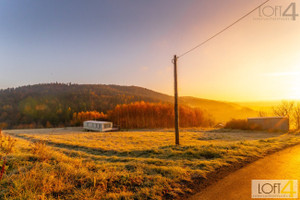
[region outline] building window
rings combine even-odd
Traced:
[[[111,126],[111,124],[104,124],[104,128],[110,128]]]

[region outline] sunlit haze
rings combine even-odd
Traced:
[[[222,1],[212,0],[208,1],[192,0],[185,1],[179,0],[160,1],[132,0],[113,1],[107,0],[100,1],[92,0],[88,1],[70,0],[60,1],[56,0],[46,1],[0,1],[0,88],[16,87],[24,85],[49,82],[136,85],[171,95],[173,94],[173,72],[171,60],[174,54],[180,55],[208,38],[236,20],[264,1],[258,0],[230,0]],[[261,18],[258,10],[203,46],[179,59],[178,63],[179,95],[229,101],[249,101],[291,99],[300,99],[300,17],[279,19]],[[266,4],[272,7],[281,7],[283,11],[292,2],[284,0],[273,0]],[[300,14],[300,2],[296,2],[296,12]]]

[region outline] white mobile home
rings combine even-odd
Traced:
[[[286,117],[258,117],[256,118],[248,118],[248,124],[251,126],[255,126],[259,127],[264,130],[269,130],[284,131],[288,131],[289,129],[289,119]]]
[[[112,122],[102,121],[84,121],[83,124],[83,128],[86,130],[91,131],[95,131],[102,132],[109,131],[113,130],[113,124]]]

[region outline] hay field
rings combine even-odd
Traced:
[[[7,154],[7,166],[3,178],[0,182],[0,199],[176,199],[193,192],[195,185],[201,180],[205,179],[206,175],[222,167],[245,161],[252,157],[261,157],[272,151],[278,150],[290,145],[300,143],[300,137],[296,134],[287,134],[260,132],[221,130],[186,129],[181,131],[180,136],[181,146],[174,146],[174,134],[172,130],[151,130],[112,132],[108,133],[85,132],[80,128],[62,128],[58,129],[15,130],[3,131],[6,136],[11,136],[17,140],[11,153]],[[9,142],[4,135],[0,151],[2,156]]]

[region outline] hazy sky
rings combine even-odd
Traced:
[[[264,1],[260,0],[109,0],[18,0],[0,0],[0,88],[5,88],[38,83],[59,82],[135,85],[144,87],[169,94],[173,94],[173,74],[171,60],[174,54],[180,54],[188,50],[220,30]],[[270,100],[292,98],[300,98],[300,19],[299,15],[294,21],[290,17],[275,21],[273,16],[267,18],[264,14],[270,15],[275,5],[278,15],[281,7],[282,13],[290,3],[295,2],[296,13],[300,15],[300,5],[299,1],[281,0],[272,0],[266,6],[263,14],[259,14],[258,10],[241,22],[200,48],[181,58],[178,63],[179,77],[179,95],[231,101]],[[288,13],[292,12],[291,8]]]

